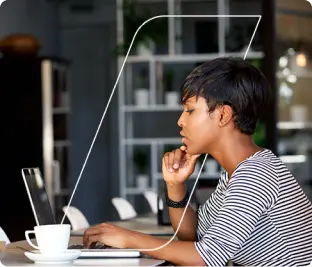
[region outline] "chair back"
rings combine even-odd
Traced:
[[[157,205],[157,201],[158,197],[156,193],[153,191],[145,191],[144,193],[144,197],[145,197],[151,209],[153,214],[157,214],[158,210]]]
[[[0,241],[5,241],[6,243],[6,245],[11,243],[10,242],[10,241],[4,230],[0,227]]]
[[[123,198],[119,197],[116,197],[112,198],[112,203],[116,209],[118,213],[121,220],[126,220],[131,219],[137,217],[137,213],[134,208],[129,201]]]
[[[66,215],[72,227],[72,230],[76,230],[81,229],[88,228],[90,225],[88,221],[82,212],[77,208],[73,206],[69,206],[68,210]],[[64,206],[62,209],[65,214],[67,207],[67,206]]]

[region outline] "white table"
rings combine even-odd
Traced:
[[[119,258],[113,259],[79,259],[79,258],[69,265],[53,265],[56,266],[155,266],[166,263],[164,260],[159,260],[144,256],[140,258],[126,259]],[[30,250],[34,249],[25,241],[20,241],[18,242],[14,242],[10,244],[1,252],[0,259],[2,264],[6,266],[41,266],[37,264],[35,264],[24,255],[24,251],[16,247],[20,246]],[[82,244],[82,237],[71,237],[70,244]],[[44,267],[50,266],[45,264]]]

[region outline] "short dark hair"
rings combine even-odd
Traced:
[[[267,105],[270,97],[270,88],[267,80],[260,70],[244,59],[232,57],[221,57],[202,64],[195,68],[185,79],[181,87],[181,101],[183,104],[191,97],[196,96],[197,98],[200,96],[206,99],[208,107],[210,112],[214,111],[219,105],[229,105],[233,111],[233,121],[236,129],[245,134],[252,135],[255,131],[259,119]]]

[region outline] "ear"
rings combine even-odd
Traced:
[[[228,105],[224,105],[220,107],[220,111],[219,124],[221,126],[223,126],[227,124],[231,121],[233,112],[232,108]]]

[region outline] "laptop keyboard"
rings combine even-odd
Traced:
[[[75,245],[71,245],[67,248],[70,249],[84,249],[84,246],[80,244],[73,244]],[[103,245],[96,245],[91,249],[103,249],[110,248],[109,246]]]

